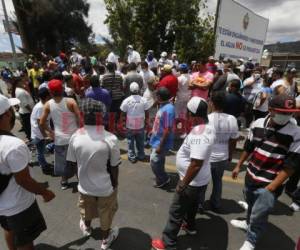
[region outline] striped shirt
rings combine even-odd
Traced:
[[[123,86],[123,79],[121,75],[117,73],[108,73],[104,75],[102,79],[101,86],[106,89],[111,93],[112,99],[113,100],[119,100],[123,98],[124,97]]]
[[[296,125],[290,122],[284,126],[268,127],[270,117],[268,117],[256,120],[252,125],[247,139],[244,148],[246,152],[251,153],[246,175],[246,185],[261,187],[265,187],[272,182],[283,168],[288,168],[295,169],[300,167],[300,128]]]

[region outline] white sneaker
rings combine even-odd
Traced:
[[[243,201],[238,201],[238,203],[244,210],[248,210],[248,206],[247,202]]]
[[[101,250],[106,250],[110,247],[114,240],[118,237],[119,231],[119,229],[117,228],[112,228],[110,232],[108,238],[103,240],[101,246]]]
[[[233,227],[241,229],[245,231],[249,230],[248,229],[248,225],[246,221],[247,220],[234,220],[236,219],[230,221],[230,222]]]
[[[255,248],[255,246],[248,241],[245,241],[243,245],[240,249],[241,250],[254,250]]]
[[[82,232],[84,237],[88,237],[91,236],[92,232],[92,228],[91,227],[87,227],[85,223],[81,218],[80,221],[79,225],[80,229]]]
[[[296,203],[292,203],[290,206],[291,209],[295,212],[299,212],[300,210],[300,206]]]

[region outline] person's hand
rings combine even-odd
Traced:
[[[156,151],[157,154],[160,154],[161,152],[161,148],[162,147],[158,146],[155,151]]]
[[[275,190],[271,184],[269,184],[269,185],[265,187],[265,189],[272,193],[275,191]]]
[[[46,202],[46,203],[54,199],[55,198],[55,194],[50,190],[46,189],[41,195],[43,198],[44,202]]]
[[[50,140],[54,140],[55,136],[54,131],[50,131],[52,132],[49,132],[49,137],[52,139]]]
[[[180,180],[179,180],[175,190],[176,192],[176,193],[180,194],[184,191],[186,187],[182,181]]]
[[[240,167],[237,165],[232,172],[232,177],[233,179],[237,179],[238,175],[240,171]]]

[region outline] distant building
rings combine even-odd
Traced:
[[[13,57],[12,53],[8,52],[0,52],[0,68],[5,67],[9,67],[11,68],[13,64]],[[23,66],[26,59],[25,55],[22,53],[17,53],[17,66]]]

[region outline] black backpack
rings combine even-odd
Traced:
[[[10,175],[1,174],[0,172],[0,195],[2,194],[9,184],[11,177],[12,179],[13,174],[8,174]],[[0,135],[2,135],[15,136],[12,133],[0,130]]]

